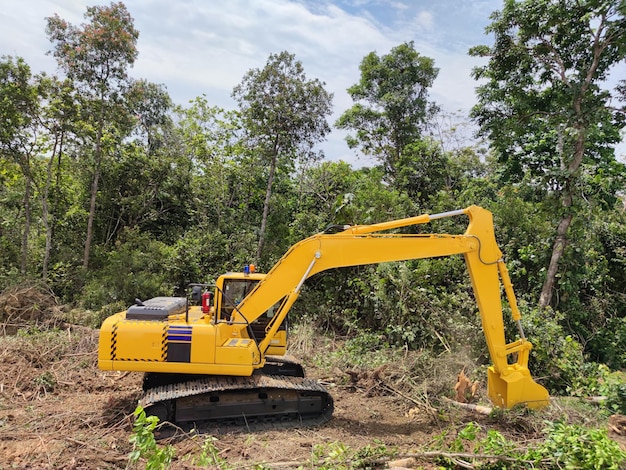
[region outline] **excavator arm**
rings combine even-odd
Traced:
[[[242,321],[251,322],[282,298],[282,303],[268,328],[266,336],[259,344],[259,350],[263,354],[298,296],[305,280],[317,273],[333,268],[414,259],[429,258],[462,254],[465,258],[482,322],[482,326],[493,365],[489,368],[488,393],[494,404],[507,408],[523,402],[530,407],[544,407],[548,401],[548,391],[533,380],[528,369],[528,360],[532,344],[525,338],[520,321],[520,316],[508,273],[495,239],[491,212],[476,206],[471,206],[462,210],[432,215],[427,214],[380,224],[348,227],[344,231],[333,234],[317,234],[294,245],[234,311],[233,322]],[[385,231],[412,225],[428,223],[432,220],[465,214],[470,218],[464,235],[431,234],[422,235],[391,233]],[[506,343],[501,296],[502,285],[518,327],[520,339],[512,343]]]

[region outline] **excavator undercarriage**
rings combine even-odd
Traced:
[[[318,381],[304,377],[304,372],[300,364],[289,357],[267,357],[266,364],[263,369],[255,371],[250,377],[167,374],[157,373],[147,373],[144,378],[144,394],[140,403],[148,415],[157,416],[161,422],[189,423],[207,422],[242,424],[248,426],[253,423],[293,422],[299,426],[311,426],[323,424],[331,418],[333,411],[333,398]]]

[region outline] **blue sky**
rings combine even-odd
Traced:
[[[431,98],[447,111],[467,113],[475,101],[474,89],[477,83],[470,77],[471,69],[481,61],[467,55],[468,48],[480,44],[491,44],[492,39],[484,33],[490,14],[501,7],[502,0],[174,0],[125,0],[125,4],[140,33],[138,44],[139,56],[130,75],[166,86],[175,103],[183,105],[197,96],[205,95],[210,104],[228,108],[235,107],[230,94],[249,69],[264,67],[269,54],[287,50],[301,60],[308,78],[317,78],[326,83],[326,89],[334,94],[334,114],[331,123],[352,103],[345,89],[359,80],[359,64],[364,56],[374,50],[381,56],[403,42],[414,41],[416,49],[422,55],[433,58],[440,72],[431,90]],[[87,5],[110,3],[73,0],[3,0],[0,12],[0,55],[22,56],[35,72],[56,73],[56,63],[46,52],[52,47],[45,34],[45,17],[56,14],[76,25],[83,23]],[[328,160],[344,159],[358,166],[372,164],[366,159],[357,159],[347,147],[342,132],[334,131],[323,148]]]

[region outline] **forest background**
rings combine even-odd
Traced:
[[[174,104],[164,87],[130,75],[139,34],[123,2],[86,8],[84,24],[73,25],[57,15],[47,18],[46,31],[60,75],[34,73],[21,57],[3,56],[0,62],[0,290],[29,282],[42,282],[64,303],[90,311],[92,327],[139,298],[183,294],[190,282],[211,282],[220,274],[253,262],[267,271],[293,243],[335,224],[368,224],[425,213],[443,212],[475,204],[490,209],[522,309],[525,331],[534,344],[531,362],[532,371],[552,393],[589,394],[597,385],[598,371],[622,369],[626,362],[626,230],[624,205],[626,168],[614,153],[626,122],[626,81],[607,89],[607,77],[626,59],[626,1],[605,1],[506,1],[492,16],[488,30],[496,39],[492,46],[477,45],[469,53],[487,60],[472,72],[477,81],[477,103],[468,117],[447,112],[429,99],[429,90],[439,71],[433,60],[420,54],[412,42],[400,43],[386,54],[368,53],[361,61],[359,79],[348,91],[354,104],[331,123],[333,97],[319,79],[308,77],[300,61],[289,50],[272,53],[262,69],[250,69],[231,93],[238,108],[223,110],[200,96],[187,105]],[[461,257],[337,269],[311,278],[292,310],[291,322],[308,322],[334,335],[362,337],[367,349],[391,345],[437,352],[466,348],[484,363],[489,362],[468,274]],[[333,126],[348,133],[347,145],[373,158],[377,165],[355,169],[347,162],[327,162],[319,147]],[[462,234],[467,221],[445,219],[420,230]],[[480,130],[474,142],[459,137],[471,121]]]

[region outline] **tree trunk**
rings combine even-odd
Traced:
[[[274,155],[271,162],[270,170],[266,192],[265,198],[262,218],[259,239],[255,261],[255,265],[259,263],[261,255],[264,242],[266,228],[269,211],[270,197],[271,199],[273,181],[275,173],[277,162],[278,156]]]
[[[581,165],[584,155],[586,129],[581,126],[577,126],[577,137],[574,146],[574,151],[571,160],[566,161],[564,149],[564,131],[562,127],[558,129],[558,138],[557,151],[560,157],[562,170],[567,172],[568,175],[564,183],[562,205],[564,209],[564,215],[557,228],[557,233],[553,246],[552,253],[546,276],[539,299],[539,307],[544,308],[551,304],[554,289],[555,281],[560,259],[567,244],[567,236],[568,230],[573,218],[572,206],[573,206],[573,189],[574,184],[573,180]],[[575,104],[576,111],[580,114],[580,99]]]
[[[90,207],[87,227],[87,231],[84,251],[83,264],[83,268],[87,271],[89,263],[90,249],[93,231],[93,223],[95,216],[96,201],[99,181],[99,165],[96,163],[92,184],[90,200]]]
[[[95,216],[96,201],[99,182],[100,164],[102,157],[102,146],[101,148],[104,124],[104,118],[101,111],[95,145],[94,166],[94,174],[92,184],[90,200],[90,206],[84,252],[83,261],[83,268],[87,271],[89,263],[90,249],[93,233],[93,224]]]
[[[58,156],[59,162],[61,157],[63,138],[63,134],[55,140],[52,154],[47,167],[47,174],[45,186],[42,198],[42,219],[46,232],[45,249],[42,270],[42,278],[45,282],[47,278],[47,273],[51,250],[52,242],[52,218],[50,214],[50,189],[52,186],[52,176],[55,158],[58,152]]]
[[[558,270],[559,261],[567,244],[567,232],[572,220],[572,215],[568,213],[560,222],[557,229],[557,234],[553,245],[552,254],[547,271],[546,278],[543,285],[539,300],[540,307],[544,308],[551,304],[556,275]]]
[[[30,230],[31,218],[30,200],[31,194],[31,181],[27,172],[25,172],[25,190],[23,204],[24,204],[25,218],[24,229],[22,237],[22,245],[21,262],[20,271],[22,275],[26,275],[28,247],[28,239]]]

